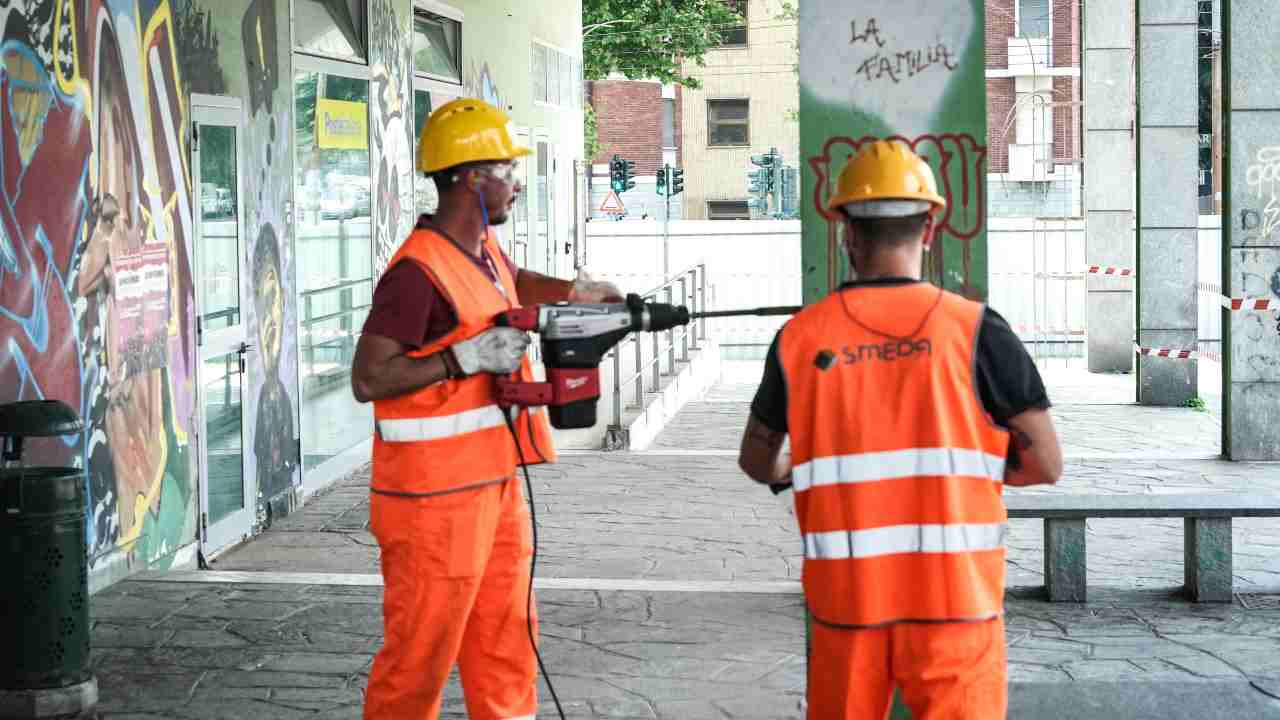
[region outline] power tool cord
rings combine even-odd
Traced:
[[[507,410],[501,409],[504,420],[515,444],[526,484],[527,500],[530,510],[532,534],[532,552],[529,583],[527,592],[526,609],[528,636],[540,670],[547,685],[557,710],[560,720],[566,720],[565,714],[540,652],[533,628],[532,598],[538,551],[538,530],[531,478],[515,426]],[[481,211],[484,231],[487,237],[489,225],[489,215],[483,194],[473,185],[470,189],[475,196]],[[538,447],[533,432],[532,418],[528,408],[522,408],[521,412],[526,413],[530,438],[535,451],[542,462],[546,462],[546,458]]]
[[[538,552],[538,530],[535,505],[530,474],[521,447],[517,431],[509,413],[504,409],[502,414],[515,444],[526,484],[527,500],[530,510],[532,534],[532,553],[529,584],[527,594],[526,609],[528,636],[540,670],[547,685],[561,720],[565,720],[565,715],[557,694],[540,652],[533,627],[532,599]],[[538,447],[533,432],[532,415],[527,408],[522,408],[521,412],[526,415],[530,438],[540,459],[545,463],[546,459]]]

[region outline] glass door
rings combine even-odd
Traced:
[[[216,98],[193,99],[193,176],[196,237],[195,264],[198,347],[197,393],[200,411],[199,447],[200,507],[200,543],[205,559],[250,536],[255,515],[256,481],[246,469],[245,451],[247,427],[244,409],[246,353],[250,352],[242,303],[246,278],[241,221],[240,105],[238,99]]]

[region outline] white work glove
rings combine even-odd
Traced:
[[[568,299],[572,303],[611,303],[624,301],[624,296],[615,284],[605,281],[594,281],[584,270],[580,269],[577,277],[573,283]]]
[[[470,339],[453,344],[450,348],[463,374],[469,376],[481,372],[497,374],[510,374],[519,368],[526,349],[530,343],[530,336],[525,332],[516,328],[504,327],[494,327],[479,334]]]

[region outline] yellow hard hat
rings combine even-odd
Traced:
[[[851,217],[890,217],[914,215],[926,212],[933,214],[945,209],[947,202],[938,192],[935,177],[928,163],[913,152],[907,144],[897,140],[881,140],[873,143],[849,159],[838,180],[836,192],[827,203],[828,210],[843,211]]]
[[[510,118],[499,109],[481,100],[470,98],[462,98],[448,103],[433,112],[422,131],[418,147],[417,170],[430,174],[465,163],[511,160],[532,154],[530,149],[515,145],[509,129]]]

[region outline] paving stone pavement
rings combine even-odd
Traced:
[[[278,584],[215,584],[130,580],[94,596],[94,666],[101,685],[101,720],[290,718],[359,719],[362,691],[380,639],[381,588]],[[543,654],[568,717],[691,720],[799,718],[805,673],[803,609],[799,595],[652,592],[540,591]],[[1024,683],[1085,681],[1206,683],[1251,681],[1274,689],[1280,681],[1280,607],[1251,611],[1239,605],[1192,607],[1157,594],[1099,594],[1086,606],[1051,605],[1038,599],[1010,595],[1006,608],[1010,679],[1015,697]],[[466,717],[456,681],[447,692],[443,718]],[[555,716],[544,684],[540,717]]]
[[[795,582],[801,567],[790,493],[775,497],[738,472],[733,451],[754,383],[742,372],[684,412],[649,453],[583,453],[533,472],[540,530],[539,577],[567,579],[589,590],[540,589],[543,652],[570,718],[762,720],[799,717],[805,672],[802,600],[792,585],[788,591],[672,591],[668,581]],[[157,580],[153,573],[117,584],[93,597],[94,657],[102,688],[104,718],[358,718],[369,663],[381,640],[380,587],[298,583],[286,573],[319,572],[345,577],[378,573],[376,545],[368,531],[368,470],[341,481],[253,541],[214,561],[214,570],[250,570],[271,583],[198,583]],[[1006,610],[1013,717],[1152,717],[1144,714],[1077,714],[1059,699],[1046,707],[1046,688],[1076,682],[1079,697],[1123,701],[1091,688],[1142,687],[1185,710],[1195,703],[1155,688],[1202,687],[1189,694],[1245,717],[1280,717],[1280,680],[1280,522],[1244,519],[1234,525],[1237,603],[1193,606],[1174,595],[1182,580],[1182,527],[1179,521],[1122,520],[1089,522],[1089,604],[1050,604],[1041,600],[1041,522],[1020,519],[1010,523]],[[1069,444],[1104,455],[1073,459],[1060,486],[1009,491],[1155,493],[1227,490],[1280,493],[1280,466],[1155,458],[1167,450],[1208,447],[1213,416],[1184,409],[1167,413],[1188,435],[1136,460],[1117,460],[1095,434],[1116,433],[1138,409],[1100,405],[1103,415],[1087,413],[1083,403],[1063,403],[1061,426]],[[450,685],[443,718],[466,717],[456,682]],[[545,686],[539,718],[555,716]]]

